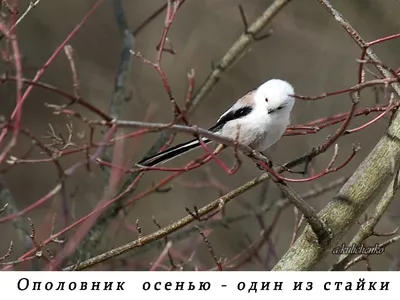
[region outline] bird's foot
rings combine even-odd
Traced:
[[[269,169],[272,169],[273,165],[272,161],[268,159],[267,158],[266,164],[267,164]],[[265,168],[259,163],[255,163],[256,167],[260,169],[261,170],[265,171]]]

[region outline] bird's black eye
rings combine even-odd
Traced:
[[[268,102],[268,98],[266,96],[265,101],[266,102]]]

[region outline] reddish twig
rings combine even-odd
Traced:
[[[32,81],[36,83],[41,78],[45,71],[48,67],[54,60],[57,55],[61,52],[64,47],[79,30],[86,21],[96,10],[103,1],[104,0],[97,0],[90,10],[71,32],[67,37],[57,48],[38,72]],[[33,86],[29,86],[25,91],[24,94],[19,97],[17,95],[17,104],[14,109],[10,117],[10,121],[14,121],[14,125],[18,129],[22,110],[22,106],[32,90]],[[17,131],[15,129],[12,141],[15,142],[10,142],[6,148],[0,156],[0,164],[1,164],[13,146],[16,141],[17,135]],[[0,135],[0,144],[2,143],[7,133],[7,129],[4,127]],[[21,73],[20,71],[18,76],[17,74],[17,81],[21,81]],[[14,55],[19,57],[18,53],[18,49],[14,49]],[[20,83],[16,85],[20,88]],[[15,41],[15,46],[17,45]]]

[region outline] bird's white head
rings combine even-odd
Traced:
[[[294,89],[291,84],[285,81],[278,79],[271,79],[257,88],[255,95],[255,101],[257,106],[264,108],[271,116],[276,115],[285,115],[290,113],[294,105],[294,99],[292,96],[294,93]]]

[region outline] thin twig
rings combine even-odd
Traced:
[[[36,8],[36,7],[39,3],[42,0],[38,0],[34,1],[30,1],[28,8],[25,11],[18,19],[15,23],[10,29],[9,31],[11,32],[12,30],[22,22],[32,9]]]
[[[363,254],[356,256],[354,259],[349,262],[344,266],[343,270],[347,270],[348,269],[352,266],[361,261],[367,261],[367,267],[371,272],[371,266],[369,265],[369,261],[368,259],[370,255],[371,254]],[[378,245],[377,248],[386,248],[386,247],[399,241],[400,239],[400,235],[398,235]]]
[[[207,246],[208,249],[219,271],[223,271],[221,260],[216,257],[214,250],[211,244],[207,238],[206,236],[201,229],[197,227],[202,238],[204,242]]]

